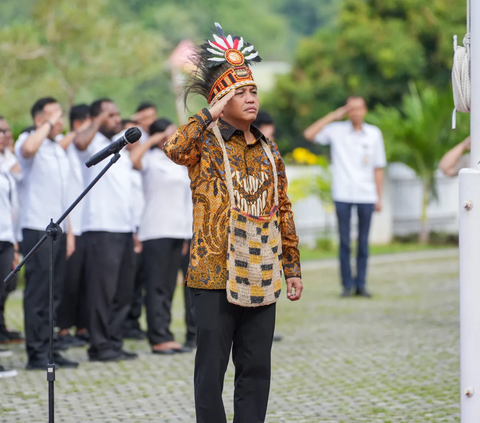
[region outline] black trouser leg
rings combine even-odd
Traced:
[[[85,262],[85,253],[84,238],[81,236],[76,236],[75,241],[75,251],[67,261],[66,266],[66,275],[64,283],[63,293],[59,307],[58,314],[58,325],[60,329],[68,329],[74,326],[78,328],[86,328],[79,325],[78,319],[79,311],[85,308],[86,304],[82,300],[85,282],[85,276],[84,272]]]
[[[143,256],[146,279],[146,301],[148,332],[148,337],[151,345],[154,345],[166,342],[173,341],[174,337],[170,330],[172,301],[176,285],[177,277],[181,259],[181,252],[183,243],[182,239],[163,238],[143,242]]]
[[[192,290],[197,331],[197,350],[195,364],[195,398],[197,417],[197,423],[217,422],[226,423],[226,418],[222,398],[224,376],[228,363],[230,351],[233,344],[233,358],[236,369],[235,378],[235,392],[234,397],[235,423],[263,423],[266,415],[270,384],[271,361],[270,357],[274,330],[276,305],[252,308],[244,308],[228,303],[224,290],[196,290]]]
[[[197,326],[197,348],[195,360],[194,382],[196,417],[197,423],[227,423],[222,396],[225,374],[228,364],[235,328],[241,313],[241,308],[228,303],[225,290],[208,290],[192,289],[192,296],[194,315]]]
[[[15,284],[13,280],[10,281],[8,285],[4,284],[4,280],[7,275],[11,272],[14,256],[14,247],[12,243],[6,242],[0,242],[0,330],[5,328],[5,315],[4,317],[5,304],[8,294],[11,290],[11,285]]]
[[[123,346],[123,325],[130,309],[134,289],[135,279],[136,259],[134,249],[133,237],[132,234],[128,234],[125,244],[125,248],[123,252],[117,291],[114,299],[113,308],[113,314],[111,324],[112,337],[111,339],[114,349],[120,351]]]
[[[185,316],[186,330],[187,328],[186,337],[186,341],[195,341],[196,337],[196,328],[195,323],[192,312],[192,305],[190,288],[184,285],[184,296]],[[189,247],[186,255],[182,255],[181,268],[183,275],[183,279],[186,279],[189,264],[190,256],[190,247],[191,241],[189,241]]]
[[[140,324],[139,320],[141,316],[144,299],[144,289],[145,285],[144,280],[144,273],[142,267],[142,253],[138,254],[135,254],[135,281],[133,297],[128,315],[123,325],[124,330],[141,330]]]
[[[25,281],[24,304],[26,349],[29,360],[47,358],[49,337],[49,297],[48,292],[50,253],[50,240],[48,239],[25,266]],[[54,243],[54,310],[57,311],[61,296],[64,283],[66,263],[66,237],[64,233],[61,238]],[[26,255],[43,236],[45,231],[23,229],[22,255]]]
[[[266,415],[270,388],[271,370],[271,351],[275,324],[276,304],[271,305],[245,309],[238,323],[233,339],[233,349],[232,356],[235,367],[234,418],[234,423],[264,423]]]
[[[89,311],[89,320],[90,344],[89,355],[92,357],[108,350],[116,350],[121,348],[122,342],[121,327],[128,311],[133,289],[133,241],[131,233],[87,232],[84,234],[86,251],[86,271]]]

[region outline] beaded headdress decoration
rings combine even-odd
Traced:
[[[245,41],[242,37],[229,35],[225,35],[221,26],[219,23],[214,23],[219,35],[213,34],[213,40],[207,40],[207,42],[197,47],[195,56],[193,60],[197,67],[193,75],[191,75],[191,82],[187,89],[186,96],[191,91],[203,95],[207,100],[210,106],[230,92],[243,86],[251,85],[256,86],[249,65],[262,60],[252,44]]]

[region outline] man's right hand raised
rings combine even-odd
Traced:
[[[332,112],[331,113],[331,117],[333,121],[338,121],[343,119],[348,112],[349,110],[349,106],[347,105],[345,105],[341,107]]]
[[[212,117],[213,121],[215,121],[218,119],[223,117],[223,111],[225,107],[228,103],[235,95],[235,90],[233,90],[218,101],[209,109],[209,111]]]

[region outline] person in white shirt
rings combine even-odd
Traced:
[[[364,123],[364,118],[367,113],[367,107],[365,101],[362,97],[350,97],[347,101],[346,105],[318,120],[305,130],[304,135],[306,139],[323,145],[330,145],[332,162],[332,195],[336,208],[340,241],[340,257],[341,273],[343,288],[342,297],[350,297],[353,289],[356,296],[371,297],[370,293],[366,290],[366,275],[368,255],[368,241],[371,219],[373,212],[382,210],[382,190],[386,158],[382,134],[378,127]],[[353,279],[350,263],[350,227],[351,211],[353,206],[357,208],[358,220],[358,235],[357,274]],[[348,116],[350,120],[342,121],[344,116]]]
[[[185,240],[191,238],[191,210],[187,201],[190,197],[190,181],[185,168],[172,162],[161,149],[163,145],[176,130],[175,126],[167,119],[159,119],[152,124],[148,141],[131,151],[131,158],[134,168],[142,171],[145,203],[145,207],[138,233],[139,240],[143,242],[142,269],[145,275],[147,320],[148,328],[147,336],[154,354],[171,354],[192,350],[182,348],[182,345],[175,341],[170,329],[172,301]]]
[[[139,104],[136,110],[136,112],[132,117],[132,121],[138,122],[142,135],[141,139],[139,140],[139,144],[146,142],[149,137],[149,131],[150,127],[158,117],[157,108],[155,104],[148,101],[144,101]]]
[[[4,163],[8,163],[6,143],[6,129],[0,126],[0,299],[6,298],[7,287],[3,281],[18,261],[18,254],[14,230],[14,214],[13,201],[15,193],[15,182],[10,172],[10,165]],[[13,377],[17,375],[17,370],[9,370],[0,365],[0,378]],[[0,324],[5,327],[3,307],[0,311]],[[0,349],[0,357],[11,355],[11,351]]]
[[[82,236],[82,223],[84,200],[82,200],[69,215],[72,234],[75,238],[75,251],[69,256],[67,263],[64,288],[62,298],[59,306],[57,323],[59,328],[58,337],[59,342],[64,348],[73,347],[80,347],[86,345],[89,339],[87,330],[88,322],[85,271],[85,260],[86,254],[84,238]],[[84,103],[72,107],[69,114],[71,131],[60,141],[66,150],[71,169],[69,184],[69,205],[84,191],[83,171],[84,164],[80,161],[77,150],[72,141],[77,134],[90,125],[90,107]],[[76,327],[75,335],[70,334],[71,327]]]
[[[11,209],[14,219],[14,229],[15,238],[17,238],[17,229],[19,209],[17,191],[17,186],[21,181],[21,169],[15,156],[10,147],[13,143],[12,133],[9,125],[6,119],[0,115],[0,136],[4,139],[0,141],[0,172],[8,176],[8,181],[13,185],[10,188],[10,203]],[[17,275],[2,289],[0,287],[0,343],[20,343],[24,340],[19,331],[7,330],[4,315],[5,305],[9,294],[15,290],[17,286]],[[18,263],[18,244],[15,244],[15,263]]]
[[[136,258],[135,283],[134,291],[129,312],[123,326],[123,335],[124,339],[142,340],[146,339],[146,334],[141,327],[140,322],[144,301],[144,282],[143,274],[140,270],[140,265],[142,248],[142,243],[138,239],[137,233],[134,233],[134,250]],[[132,191],[133,189],[132,201],[134,224],[137,232],[141,222],[141,218],[143,214],[144,204],[144,197],[142,183],[142,177],[140,172],[132,168]],[[129,119],[122,120],[123,132],[133,127],[139,127],[139,123]],[[126,149],[129,153],[140,145],[140,141],[148,139],[148,134],[144,134],[138,142],[127,145]]]
[[[128,313],[134,288],[135,259],[133,242],[134,222],[131,204],[132,188],[132,165],[126,152],[121,152],[120,158],[99,181],[84,199],[82,226],[82,232],[85,242],[86,255],[85,272],[87,287],[90,345],[88,352],[90,361],[114,361],[134,359],[138,356],[123,349],[122,325]],[[91,124],[73,139],[82,162],[109,145],[117,134],[121,131],[121,119],[116,105],[109,99],[96,100],[90,107]],[[83,166],[85,185],[89,184],[101,171],[111,158],[90,168]]]
[[[50,219],[58,219],[68,207],[68,184],[70,168],[67,156],[63,147],[55,139],[63,130],[63,115],[61,107],[55,99],[48,97],[39,99],[32,107],[31,113],[35,126],[34,130],[22,133],[15,145],[15,151],[21,167],[23,176],[21,195],[21,207],[20,226],[22,233],[21,251],[24,256],[32,249],[43,236]],[[48,361],[49,329],[49,315],[48,311],[49,299],[49,274],[50,252],[49,242],[46,242],[26,265],[25,277],[26,281],[24,296],[25,332],[28,359],[27,370],[46,369]],[[63,233],[60,239],[55,242],[54,255],[55,274],[54,283],[54,306],[56,311],[61,297],[65,274],[67,249],[66,222],[62,224]],[[56,352],[54,356],[55,362],[60,367],[77,367],[78,363],[66,359]]]

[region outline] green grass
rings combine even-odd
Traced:
[[[447,245],[425,245],[413,243],[394,243],[386,245],[370,245],[370,255],[376,255],[400,253],[421,251],[432,250],[436,250],[444,248],[450,248],[453,246]],[[328,259],[336,258],[338,255],[337,247],[331,250],[326,250],[318,248],[312,249],[304,247],[300,247],[301,260],[306,261]],[[352,246],[353,253],[354,255],[356,246]]]

